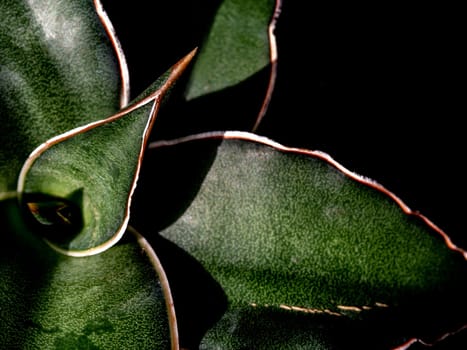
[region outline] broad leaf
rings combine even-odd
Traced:
[[[223,288],[230,303],[229,310],[203,341],[203,348],[239,349],[243,348],[268,349],[273,344],[284,342],[292,349],[305,344],[314,344],[319,348],[348,348],[349,344],[358,345],[373,345],[377,348],[395,347],[412,338],[432,339],[467,324],[465,295],[466,253],[453,245],[440,229],[423,216],[411,211],[395,196],[376,183],[350,172],[323,153],[287,148],[251,134],[238,133],[206,134],[168,142],[153,143],[152,161],[156,161],[164,176],[152,173],[152,191],[147,185],[145,193],[159,199],[147,211],[153,211],[153,225],[144,230],[161,230],[161,234],[197,259]],[[201,180],[199,185],[192,184],[172,203],[169,198],[184,181],[180,162],[190,158]],[[155,214],[161,212],[171,221],[158,221]]]
[[[18,191],[23,206],[32,213],[32,221],[37,223],[35,230],[40,232],[58,250],[71,255],[88,255],[101,252],[117,242],[126,230],[132,193],[135,187],[148,136],[164,96],[189,63],[195,52],[194,50],[169,70],[169,72],[156,82],[152,93],[110,117],[69,131],[51,139],[44,143],[34,151],[24,164],[18,180]]]
[[[17,1],[7,0],[0,3],[0,120],[1,124],[0,141],[0,192],[13,191],[16,186],[16,180],[22,164],[32,150],[48,139],[78,126],[112,115],[126,102],[128,91],[128,82],[120,79],[120,71],[126,79],[126,68],[123,57],[105,14],[101,11],[98,1]],[[95,10],[94,3],[98,6],[99,11]]]
[[[137,240],[131,235],[110,250],[95,256],[80,258],[67,257],[54,251],[40,239],[30,234],[21,221],[16,200],[0,201],[0,219],[3,224],[0,239],[0,335],[1,348],[8,349],[114,349],[117,343],[120,349],[164,349],[177,348],[176,323],[170,293],[167,286],[165,275],[157,262],[157,258],[140,235]],[[15,224],[11,218],[20,218]]]

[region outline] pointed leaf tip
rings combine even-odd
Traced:
[[[117,243],[127,228],[131,199],[135,188],[148,138],[162,99],[189,64],[196,52],[196,48],[170,68],[166,74],[153,84],[151,93],[111,117],[88,124],[52,138],[33,151],[24,164],[19,177],[17,189],[22,205],[36,226],[35,232],[39,233],[57,250],[68,255],[83,256],[100,253]],[[67,225],[71,213],[80,225]],[[33,195],[40,200],[29,200]],[[75,208],[79,208],[80,213],[76,214]],[[80,193],[79,199],[75,194]]]
[[[185,70],[196,54],[198,50],[198,47],[196,47],[192,50],[175,64],[173,67],[174,67],[174,72],[176,69],[180,75],[184,70]]]

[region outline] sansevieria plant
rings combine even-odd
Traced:
[[[454,243],[444,231],[424,215],[412,210],[396,195],[377,182],[354,173],[324,152],[292,147],[277,142],[258,131],[272,108],[279,56],[274,32],[282,4],[277,0],[221,0],[210,5],[194,45],[182,53],[145,90],[135,96],[130,93],[130,77],[122,45],[100,0],[1,0],[0,9],[0,349],[395,349],[446,348],[467,329],[466,250]],[[164,47],[145,42],[152,61]],[[170,27],[166,33],[154,33],[154,43],[170,35]]]

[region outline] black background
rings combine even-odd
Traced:
[[[310,3],[305,10],[303,1],[284,0],[276,31],[279,49],[278,81],[269,112],[257,132],[289,146],[302,147],[326,152],[348,169],[378,182],[394,193],[412,209],[419,211],[442,229],[461,247],[467,248],[464,215],[466,189],[464,171],[465,148],[464,136],[466,63],[464,27],[460,8],[426,2],[422,3],[374,2],[370,4]],[[130,2],[118,2],[107,0],[104,5],[115,27],[128,61],[133,98],[142,91],[169,67],[194,47],[200,45],[204,24],[215,7],[216,0],[202,2],[184,1],[171,2],[134,0]]]
[[[459,9],[424,3],[407,5],[394,2],[389,4],[367,5],[359,7],[324,6],[319,10],[318,49],[318,67],[319,81],[317,118],[320,130],[329,130],[323,133],[316,132],[310,139],[319,139],[318,147],[328,152],[352,170],[376,180],[394,192],[414,210],[418,210],[443,229],[465,248],[466,245],[463,198],[466,194],[463,174],[464,144],[463,120],[466,113],[462,87],[466,77],[463,65],[465,58],[461,43],[461,22],[458,16]]]
[[[378,4],[345,5],[331,2],[320,3],[305,11],[301,2],[284,0],[276,31],[279,57],[277,85],[270,108],[258,132],[286,145],[324,151],[350,170],[375,180],[397,195],[413,210],[418,210],[451,236],[460,246],[467,247],[464,217],[466,188],[463,173],[464,153],[465,83],[466,79],[460,8],[424,3],[409,5],[395,2]],[[142,91],[164,71],[194,47],[200,45],[204,26],[215,7],[216,1],[205,1],[202,6],[193,1],[170,2],[134,0],[120,3],[105,0],[104,5],[115,27],[128,61],[133,97]]]

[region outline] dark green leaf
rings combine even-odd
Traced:
[[[224,136],[213,134],[188,138],[183,141],[154,143],[154,152],[164,170],[166,180],[170,178],[170,169],[179,169],[178,161],[187,152],[201,164],[206,164],[206,155],[217,154],[196,195],[188,195],[183,214],[170,223],[161,223],[162,234],[195,257],[224,288],[230,303],[230,310],[219,325],[204,340],[208,349],[218,345],[224,349],[239,348],[243,340],[254,348],[267,348],[274,337],[254,338],[254,334],[283,334],[291,331],[298,347],[305,340],[326,344],[326,348],[338,347],[346,332],[348,320],[355,320],[354,329],[359,334],[354,343],[375,341],[380,346],[398,345],[410,337],[440,334],[466,322],[465,286],[462,282],[466,275],[465,252],[451,245],[450,241],[427,218],[412,212],[395,196],[376,183],[347,171],[324,153],[289,149],[251,134],[241,133],[228,133]],[[306,319],[301,328],[293,330],[277,315],[285,313],[284,319]],[[154,185],[152,195],[167,206],[163,191]],[[164,188],[176,187],[178,177],[174,175],[174,183],[164,182]],[[365,329],[371,329],[374,336],[364,337]],[[183,208],[173,206],[175,214]]]
[[[1,347],[7,349],[116,349],[116,344],[123,349],[166,349],[175,348],[177,344],[175,322],[170,294],[165,281],[165,276],[151,251],[144,243],[144,239],[138,235],[138,242],[132,234],[111,249],[101,254],[89,257],[75,258],[62,255],[53,250],[40,239],[30,234],[20,219],[15,223],[12,219],[21,217],[15,200],[0,201],[0,217],[2,224],[0,242],[0,337]]]
[[[42,233],[47,240],[63,252],[72,255],[87,255],[101,252],[117,242],[123,234],[128,222],[130,201],[137,179],[148,136],[164,95],[171,87],[193,57],[193,51],[170,69],[154,88],[151,94],[110,117],[70,131],[49,140],[36,149],[25,162],[18,181],[18,192],[25,207],[32,211],[33,216],[42,226],[47,225]],[[72,230],[63,230],[62,224],[67,224]],[[81,215],[76,215],[74,207],[81,209]],[[58,198],[51,203],[50,198]],[[73,214],[73,218],[66,217]]]
[[[195,63],[186,95],[188,100],[210,93],[224,89],[245,80],[261,70],[270,63],[270,42],[268,34],[268,27],[274,12],[275,0],[252,1],[244,0],[223,0],[214,17],[212,25],[205,42],[202,46],[199,56]]]
[[[126,67],[123,61],[119,64],[115,50],[117,50],[119,60],[124,59],[113,36],[108,37],[102,22],[107,20],[105,14],[96,12],[93,1],[15,1],[8,0],[0,2],[0,120],[1,124],[0,143],[0,192],[15,190],[17,176],[25,159],[35,148],[48,139],[71,129],[114,114],[126,101],[128,90],[127,81],[121,81],[120,70],[126,79]]]

